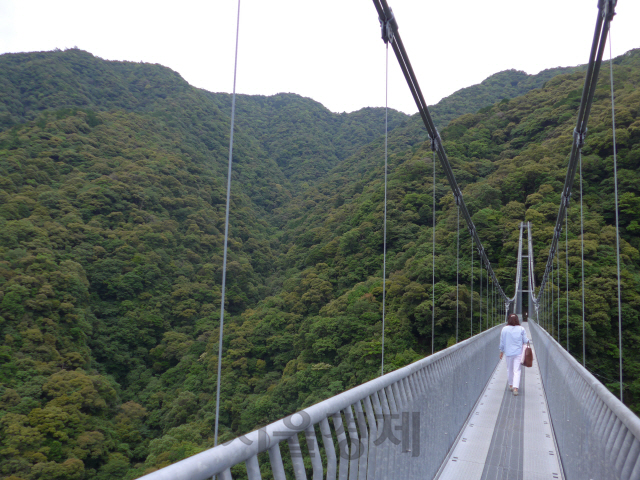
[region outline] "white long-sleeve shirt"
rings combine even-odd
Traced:
[[[521,326],[513,326],[507,325],[501,330],[500,347],[500,352],[504,352],[506,356],[513,356],[521,354],[523,345],[529,342],[525,329]]]

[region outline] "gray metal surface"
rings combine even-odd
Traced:
[[[523,480],[524,410],[524,396],[526,392],[525,379],[527,375],[523,366],[520,384],[519,396],[515,396],[505,388],[506,383],[502,383],[503,397],[484,467],[481,480]]]
[[[403,480],[433,478],[447,454],[498,363],[500,325],[419,361],[375,379],[232,441],[198,454],[142,477],[146,480],[204,480],[223,472],[226,478],[231,478],[230,468],[245,462],[252,479],[259,476],[258,453],[268,451],[271,469],[275,479],[285,479],[285,465],[291,464],[297,480],[307,478],[320,479],[325,468],[327,480],[376,479],[399,478]],[[281,450],[280,443],[286,441],[289,447]],[[309,459],[304,444],[314,455]]]
[[[550,335],[534,322],[529,323],[536,350],[542,381],[545,389],[550,414],[565,475],[568,480],[592,479],[597,480],[640,480],[640,419],[623,404],[556,342]]]
[[[562,470],[559,463],[557,447],[546,401],[546,397],[542,383],[535,345],[532,341],[531,346],[534,356],[534,361],[531,368],[522,368],[527,373],[522,380],[523,385],[524,413],[523,424],[524,430],[523,441],[522,480],[553,479],[560,479],[564,478]],[[529,322],[523,325],[529,338],[531,337]]]
[[[458,437],[455,445],[436,477],[439,480],[476,480],[481,478],[489,451],[504,394],[507,377],[506,363],[502,360],[496,368],[491,379],[476,404],[473,413],[468,419],[463,429]]]

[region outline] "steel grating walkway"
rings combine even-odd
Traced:
[[[535,348],[532,343],[534,362],[531,368],[523,368],[519,396],[515,397],[508,389],[506,364],[504,360],[499,363],[457,440],[436,478],[440,480],[536,480],[564,478],[559,461],[552,427],[548,413],[546,398],[542,384]],[[528,323],[523,323],[528,335],[531,339]]]

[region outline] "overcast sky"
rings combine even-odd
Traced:
[[[161,64],[177,71],[192,85],[216,92],[232,91],[237,0],[194,1],[134,0],[0,0],[0,53],[62,49],[76,46],[104,59],[140,61]],[[478,83],[493,73],[512,68],[534,73],[547,68],[581,64],[587,62],[597,14],[597,0],[389,0],[400,28],[400,33],[428,104],[433,104],[461,88]],[[376,10],[371,0],[242,0],[237,93],[269,95],[280,92],[292,92],[315,99],[333,111],[339,112],[384,105],[384,44],[381,39]],[[614,57],[640,45],[640,0],[620,0],[612,27]],[[393,54],[390,49],[390,106],[408,113],[417,111]]]

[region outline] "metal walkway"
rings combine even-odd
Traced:
[[[442,467],[437,479],[442,480],[535,480],[564,478],[558,458],[557,450],[534,346],[534,362],[531,368],[523,368],[519,393],[517,397],[508,390],[506,360],[499,363],[464,428],[458,437],[457,442]],[[529,339],[531,334],[528,324],[524,323]]]

